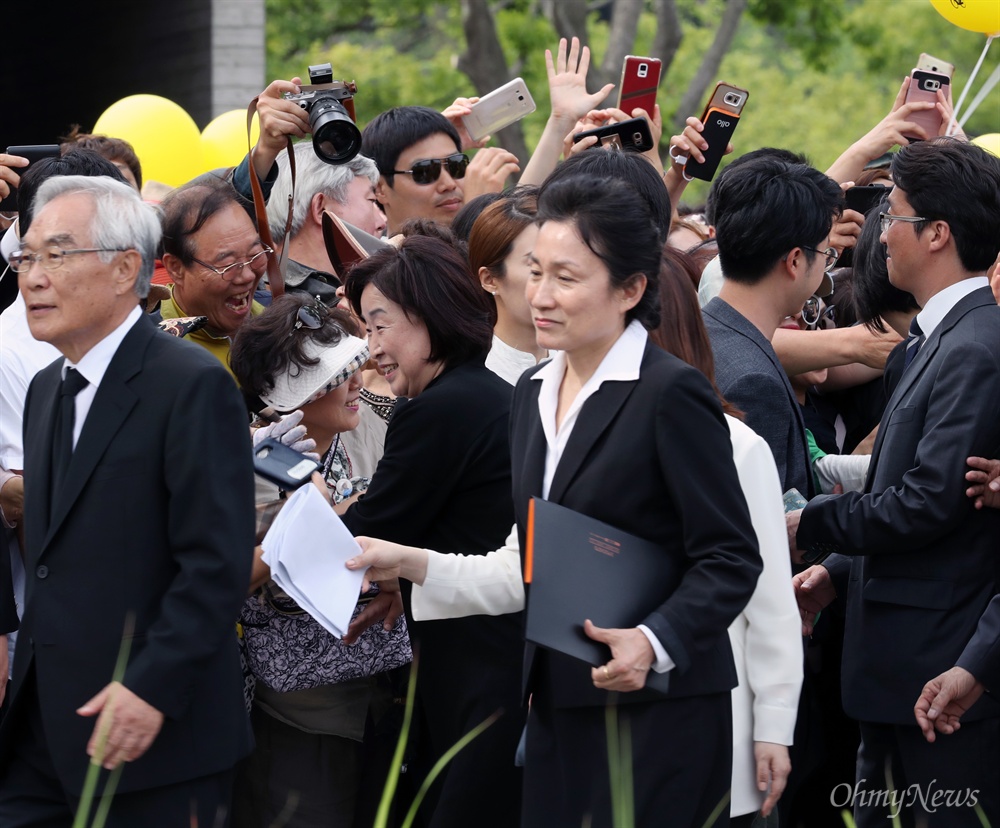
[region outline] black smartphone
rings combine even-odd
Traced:
[[[845,200],[847,208],[861,213],[865,215],[888,195],[890,188],[880,185],[868,185],[866,186],[855,186],[848,189],[845,193]]]
[[[573,141],[577,143],[587,137],[595,135],[598,139],[598,143],[594,145],[604,148],[622,150],[626,149],[645,152],[653,148],[653,142],[648,123],[645,118],[634,118],[582,132],[574,136]]]
[[[21,146],[9,146],[6,150],[7,154],[20,156],[28,159],[30,164],[26,167],[12,168],[19,176],[23,176],[35,162],[47,157],[57,157],[61,154],[59,145],[25,145]],[[17,212],[17,187],[12,187],[10,193],[0,201],[0,212],[7,213]]]
[[[262,441],[254,449],[254,469],[257,474],[274,483],[284,490],[293,490],[309,482],[312,474],[320,469],[319,463],[292,449],[272,437]]]
[[[687,160],[682,174],[689,180],[695,178],[706,181],[711,181],[715,174],[732,136],[740,120],[741,114],[749,96],[749,91],[721,82],[717,85],[701,118],[704,128],[702,135],[709,147],[703,151],[704,161],[700,163],[692,159]]]
[[[889,187],[878,185],[853,186],[845,192],[845,202],[847,209],[854,210],[866,216],[866,220],[869,213],[878,206],[890,191]],[[836,262],[838,267],[853,267],[853,248],[846,248]]]

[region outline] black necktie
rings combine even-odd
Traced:
[[[916,356],[923,343],[925,338],[915,316],[911,322],[909,336],[907,341],[904,362],[904,372]]]
[[[68,368],[60,387],[59,406],[56,417],[53,439],[52,463],[53,493],[58,492],[68,469],[73,451],[73,434],[75,422],[75,396],[90,383],[76,369]]]

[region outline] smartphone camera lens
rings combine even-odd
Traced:
[[[732,106],[738,106],[741,101],[741,96],[735,93],[728,93],[724,99],[726,103]]]

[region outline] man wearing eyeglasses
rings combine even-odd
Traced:
[[[808,499],[814,489],[804,422],[797,398],[770,342],[785,318],[799,314],[807,300],[821,289],[837,257],[836,251],[827,248],[834,220],[840,213],[842,197],[839,187],[823,174],[808,166],[770,157],[762,157],[730,169],[713,189],[717,241],[724,278],[721,293],[704,307],[703,314],[715,357],[716,381],[724,397],[745,412],[747,424],[767,441],[776,461],[784,492],[794,488]]]
[[[464,152],[459,132],[445,116],[429,108],[420,106],[402,106],[381,113],[366,126],[362,134],[362,153],[376,161],[380,175],[375,195],[385,211],[388,235],[395,235],[407,220],[423,218],[448,226],[466,201],[481,193],[502,190],[508,175],[518,172],[517,158],[499,147],[480,150],[471,162]]]
[[[794,578],[805,632],[810,632],[815,615],[838,595],[847,598],[843,664],[843,701],[846,713],[860,721],[862,744],[858,759],[855,819],[860,828],[891,824],[867,790],[977,791],[977,800],[991,824],[1000,824],[1000,701],[987,694],[964,714],[961,730],[928,745],[913,718],[913,705],[926,681],[957,664],[998,586],[1000,511],[976,508],[964,485],[967,458],[995,456],[1000,439],[1000,312],[985,275],[1000,250],[1000,159],[975,146],[952,139],[937,139],[902,147],[892,162],[894,186],[881,219],[890,282],[921,305],[907,345],[904,370],[881,420],[864,492],[821,497],[787,518],[793,553],[816,565]],[[903,823],[958,828],[982,824],[972,805],[931,808],[912,798],[902,810]]]
[[[253,473],[242,402],[229,376],[202,349],[159,332],[138,306],[149,287],[160,229],[155,212],[127,185],[102,177],[57,176],[38,189],[34,221],[10,261],[16,271],[32,335],[55,346],[62,355],[33,378],[24,408],[26,601],[15,660],[10,713],[0,727],[0,824],[8,828],[70,824],[79,806],[91,758],[109,770],[125,763],[110,808],[108,826],[211,825],[228,801],[235,765],[251,746],[233,623],[247,588],[253,532]]]
[[[163,263],[173,281],[171,298],[161,303],[162,318],[205,316],[208,320],[206,327],[187,336],[214,355],[227,370],[231,338],[247,318],[263,313],[263,306],[253,300],[255,288],[266,270],[268,251],[231,185],[223,180],[206,179],[187,184],[170,194],[161,205],[163,232]]]

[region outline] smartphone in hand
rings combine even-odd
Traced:
[[[285,490],[293,490],[309,482],[312,474],[320,469],[320,464],[273,438],[269,438],[260,442],[254,449],[254,472]]]
[[[9,146],[6,150],[7,154],[23,157],[29,160],[29,166],[17,168],[11,167],[19,176],[23,176],[31,167],[35,163],[44,158],[60,156],[60,145],[24,145],[22,146]],[[0,212],[7,213],[17,212],[17,188],[11,187],[10,193],[0,201]]]
[[[725,83],[719,82],[705,109],[701,119],[704,129],[702,136],[708,144],[708,148],[703,151],[704,161],[700,163],[690,158],[685,165],[683,173],[688,180],[695,178],[706,181],[711,181],[715,174],[732,136],[740,120],[741,114],[749,96],[749,91]]]
[[[506,127],[535,111],[536,106],[522,78],[518,77],[482,97],[479,101],[472,105],[470,114],[461,118],[471,138],[477,141]]]
[[[653,148],[653,141],[648,121],[644,118],[634,118],[616,123],[577,133],[573,138],[574,144],[590,136],[596,136],[599,140],[595,146],[610,149],[622,150],[626,149],[645,152]]]
[[[662,65],[660,59],[634,56],[625,56],[620,82],[617,108],[629,115],[637,108],[642,108],[651,118],[653,118]]]
[[[937,104],[937,92],[941,89],[946,89],[950,84],[950,79],[948,75],[936,72],[921,70],[916,68],[912,71],[910,83],[907,93],[905,103],[925,101]],[[909,117],[910,121],[922,127],[928,140],[937,137],[940,132],[942,124],[942,117],[939,111],[935,108],[912,113]],[[912,133],[908,134],[904,132],[903,136],[911,141],[921,140],[919,136]]]

